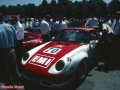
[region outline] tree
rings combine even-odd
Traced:
[[[55,13],[54,14],[55,10],[54,6],[51,5],[53,4],[49,4],[46,6],[46,10],[47,14],[52,15],[52,17]]]
[[[55,14],[56,12],[56,15],[60,16],[60,15],[64,16],[65,14],[65,6],[60,2],[59,2],[56,7]]]
[[[73,17],[77,18],[76,17],[88,16],[92,13],[96,14],[97,16],[102,17],[107,14],[112,14],[112,15],[116,13],[116,11],[120,10],[120,0],[113,0],[108,4],[105,3],[104,0],[85,0],[72,2],[72,0],[58,0],[58,4],[56,1],[57,0],[51,0],[51,3],[48,4],[47,0],[43,0],[41,4],[38,6],[33,5],[35,4],[30,3],[26,5],[25,3],[22,7],[20,4],[18,4],[15,6],[9,5],[7,8],[5,5],[1,5],[0,8],[0,13],[1,11],[4,15],[7,14],[20,14],[21,17],[32,18],[30,17],[39,18],[43,17],[47,14],[54,15],[54,14],[58,16],[60,15],[65,16],[69,18]]]
[[[65,17],[69,18],[74,17],[75,17],[75,5],[72,3],[68,3],[66,7],[66,10],[65,14],[66,12]]]
[[[100,8],[99,7],[97,4],[97,1],[96,3],[97,0],[89,0],[88,4],[87,13],[88,11],[87,15],[91,15],[89,14],[94,13],[96,15],[100,14],[99,13]]]
[[[35,18],[36,16],[37,10],[37,6],[36,8],[35,4],[33,4],[29,3],[28,6],[28,13],[30,18]]]
[[[16,14],[15,11],[15,6],[9,5],[8,8],[8,13],[9,15]]]
[[[47,6],[48,4],[47,0],[43,0],[42,3],[43,6]]]
[[[99,8],[99,12],[97,16],[102,17],[103,17],[103,16],[108,14],[107,3],[106,3],[102,0],[98,0],[97,3],[97,4]]]
[[[52,0],[50,4],[54,7],[56,7],[57,3],[56,4],[56,0]]]
[[[3,4],[0,8],[0,12],[4,15],[8,14],[7,7],[4,5]]]
[[[21,18],[24,18],[25,16],[25,12],[21,5],[19,4],[18,3],[16,7],[15,5],[15,14],[20,15]]]
[[[110,14],[114,14],[118,11],[120,10],[120,1],[118,0],[113,0],[109,3],[108,7],[109,11]]]
[[[42,18],[46,15],[46,9],[42,4],[38,6],[38,10],[37,17]]]
[[[28,18],[29,16],[29,9],[28,5],[24,4],[22,7],[24,11],[25,16],[23,17]]]

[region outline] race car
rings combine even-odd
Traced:
[[[25,31],[24,32],[24,37],[23,44],[23,48],[24,52],[25,52],[41,44],[43,44],[43,42],[44,42],[42,38],[42,34],[36,34],[31,32]]]
[[[67,28],[62,31],[55,37],[53,41],[48,42],[38,46],[27,52],[23,57],[21,62],[21,66],[23,70],[22,73],[23,78],[30,81],[40,85],[40,86],[51,87],[51,88],[56,87],[63,87],[73,82],[79,82],[84,81],[88,72],[88,67],[92,64],[95,59],[96,61],[98,57],[98,53],[95,52],[99,51],[98,47],[99,41],[100,36],[98,31],[93,28],[87,28],[73,27],[69,27],[71,28]]]

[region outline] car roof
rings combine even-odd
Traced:
[[[83,30],[88,31],[97,30],[93,28],[80,27],[69,27],[64,29],[65,30],[69,30],[67,29],[72,30]]]

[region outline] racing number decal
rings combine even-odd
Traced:
[[[51,47],[43,51],[44,53],[55,54],[56,54],[62,49],[58,48]]]

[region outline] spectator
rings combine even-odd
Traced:
[[[16,58],[18,66],[18,70],[20,71],[20,64],[22,57],[23,50],[22,43],[22,42],[24,38],[24,27],[18,20],[16,15],[12,15],[10,19],[9,19],[11,24],[14,26],[17,36],[17,42],[15,46],[15,50]]]
[[[57,27],[58,22],[58,18],[55,14],[53,17],[53,18],[50,23],[51,25],[51,29],[50,33],[51,31],[51,36],[54,37],[56,36],[57,30],[56,25]]]
[[[43,19],[40,24],[40,29],[44,42],[44,43],[48,42],[52,40],[52,38],[50,34],[50,27],[49,23],[51,18],[52,18],[50,15],[46,15],[45,18],[45,20]]]
[[[63,17],[61,15],[59,18],[59,21],[56,27],[58,33],[57,34],[63,30],[65,28],[67,28],[67,24],[63,21]]]
[[[6,86],[15,85],[19,85],[19,75],[18,70],[16,64],[16,58],[14,48],[15,42],[16,44],[17,38],[16,33],[14,27],[9,24],[5,23],[4,22],[5,19],[4,18],[2,14],[0,12],[0,65],[2,76],[3,81],[4,81]],[[13,88],[11,89],[7,89],[10,90],[16,90]]]
[[[33,22],[31,18],[29,18],[28,21],[28,28],[34,27],[33,26]]]
[[[81,27],[83,27],[87,21],[85,16],[83,16],[83,18],[81,20]]]
[[[74,18],[70,18],[69,22],[68,27],[74,27],[74,23],[75,19]]]
[[[69,23],[69,22],[66,17],[63,17],[63,21],[67,24],[68,27]]]
[[[112,41],[112,37],[113,31],[107,23],[106,25],[106,21],[105,19],[101,25],[102,29],[101,27],[102,31],[102,37],[101,37],[104,42],[104,45],[106,45],[105,49],[103,50],[107,51],[108,50],[104,50],[106,49],[111,45]]]
[[[112,16],[108,15],[106,19],[106,24],[108,24],[111,28],[112,22]]]
[[[35,33],[39,33],[40,31],[39,32],[40,28],[40,24],[39,20],[35,19],[34,18],[33,27],[31,28],[34,34]]]
[[[113,43],[118,46],[120,46],[120,11],[117,11],[116,14],[116,18],[111,26],[111,27],[113,31]]]
[[[94,14],[91,14],[91,18],[86,22],[84,26],[86,27],[87,26],[91,27],[96,26],[100,25],[99,24],[99,22],[97,18],[95,18]]]

